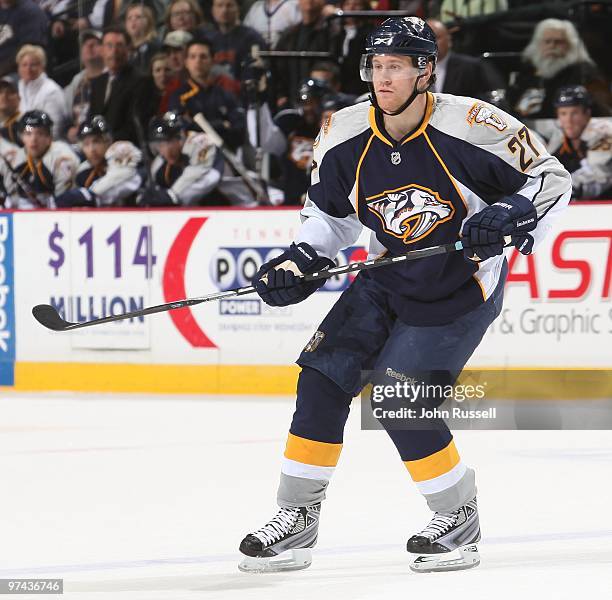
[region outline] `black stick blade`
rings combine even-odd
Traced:
[[[33,306],[32,312],[33,316],[40,324],[49,329],[55,331],[64,331],[74,324],[64,320],[53,306],[44,304]]]

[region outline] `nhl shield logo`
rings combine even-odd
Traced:
[[[400,164],[401,160],[401,157],[400,152],[392,152],[391,155],[391,161],[393,165],[397,165]]]

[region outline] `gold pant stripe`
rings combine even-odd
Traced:
[[[435,478],[440,476],[448,472],[460,462],[460,458],[453,439],[448,446],[439,451],[421,459],[409,461],[404,461],[404,463],[414,481],[419,482]]]
[[[342,448],[342,444],[335,444],[315,441],[300,437],[289,433],[284,456],[289,459],[298,462],[311,465],[330,467],[336,467]]]

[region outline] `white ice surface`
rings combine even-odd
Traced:
[[[454,438],[464,461],[477,470],[482,533],[480,568],[470,571],[421,575],[409,572],[405,540],[426,524],[430,515],[384,431],[360,431],[359,409],[355,405],[347,425],[343,454],[323,508],[319,540],[310,570],[283,574],[251,575],[238,572],[238,545],[245,533],[262,525],[274,514],[279,465],[293,408],[292,399],[115,396],[58,394],[45,396],[4,394],[0,399],[0,577],[64,577],[65,597],[83,600],[104,598],[144,600],[241,599],[353,600],[382,598],[549,599],[612,599],[612,431],[512,432],[458,431]]]

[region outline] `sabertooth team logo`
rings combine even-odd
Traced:
[[[455,210],[450,201],[441,199],[438,193],[416,184],[410,185],[367,198],[367,208],[381,220],[384,231],[393,236],[402,239],[406,245],[417,241],[429,234],[440,224],[450,220],[454,216]]]
[[[494,128],[500,131],[504,131],[508,126],[506,122],[494,112],[490,106],[480,103],[475,103],[468,112],[466,119],[470,126],[477,124],[483,124]]]

